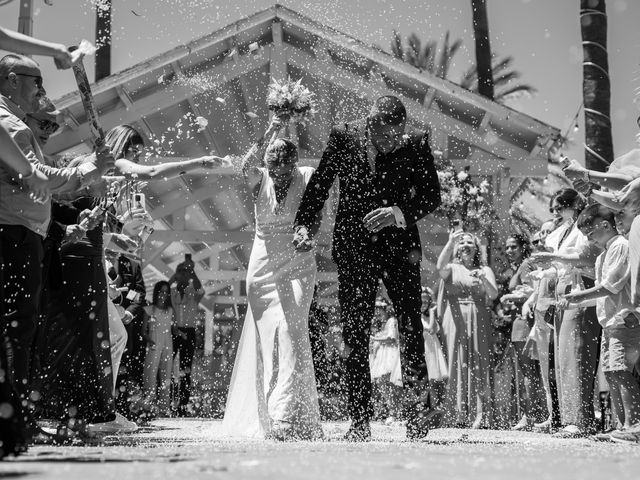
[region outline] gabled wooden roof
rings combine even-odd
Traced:
[[[267,86],[272,79],[299,78],[317,97],[320,111],[311,123],[293,128],[291,134],[298,143],[303,163],[314,165],[321,155],[331,124],[365,115],[374,98],[388,93],[400,97],[407,107],[411,129],[430,129],[432,149],[443,156],[472,166],[472,172],[480,175],[505,174],[522,177],[546,174],[548,149],[559,134],[558,129],[466,90],[457,85],[418,70],[379,49],[286,8],[277,5],[104,79],[92,86],[103,129],[123,123],[133,124],[147,139],[161,162],[166,156],[191,157],[212,153],[241,155],[268,125],[266,102]],[[242,296],[242,281],[250,250],[253,226],[251,200],[241,179],[228,170],[206,175],[195,175],[150,185],[144,190],[157,227],[145,252],[147,283],[171,274],[184,252],[191,252],[198,263],[198,271],[210,290],[221,295],[209,297],[211,302],[224,300],[232,290],[234,297]],[[48,153],[81,152],[88,150],[89,131],[78,93],[73,91],[54,102],[67,118],[64,130],[49,140]],[[324,296],[335,293],[335,279],[329,258],[331,215],[321,229],[319,260]],[[426,237],[426,264],[434,263],[438,248],[446,233],[425,220],[422,230]],[[207,128],[199,129],[190,120],[200,115],[208,120]]]

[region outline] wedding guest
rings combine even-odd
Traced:
[[[565,438],[574,438],[586,435],[593,431],[595,427],[593,400],[594,381],[597,369],[600,328],[594,307],[580,307],[556,311],[554,322],[556,374],[558,385],[562,429],[554,435]],[[550,207],[551,213],[559,219],[560,225],[546,238],[546,245],[553,251],[534,254],[535,261],[548,267],[544,274],[556,279],[556,294],[561,296],[575,290],[582,290],[593,286],[594,267],[599,248],[589,244],[587,237],[578,230],[576,219],[585,206],[584,197],[572,189],[562,189],[551,198]]]
[[[173,356],[179,355],[179,369],[180,375],[178,391],[179,400],[178,415],[183,416],[189,415],[189,402],[191,395],[191,377],[196,338],[196,329],[198,325],[198,306],[204,295],[204,290],[200,281],[193,270],[193,263],[188,256],[183,263],[178,265],[171,293],[171,301],[175,314],[175,325],[173,331]]]
[[[144,365],[144,382],[145,404],[150,406],[159,414],[165,416],[169,414],[170,408],[170,393],[173,353],[172,338],[171,332],[175,322],[175,314],[171,302],[171,287],[167,281],[160,281],[154,285],[152,305],[145,307],[145,318],[143,330],[147,344]]]
[[[448,376],[448,367],[439,338],[439,334],[441,329],[438,319],[438,310],[433,301],[433,292],[429,287],[423,286],[421,296],[422,305],[421,310],[423,329],[423,335],[425,346],[425,359],[429,375],[429,385],[431,392],[434,408],[442,409]]]
[[[31,348],[37,320],[37,309],[42,281],[40,266],[43,258],[42,239],[46,234],[51,216],[51,204],[49,199],[39,204],[29,197],[29,193],[13,182],[13,173],[0,169],[0,239],[5,279],[3,287],[4,316],[2,323],[2,331],[11,346],[13,360],[10,365],[15,388],[23,399],[28,399]],[[46,94],[40,70],[36,62],[26,57],[10,54],[0,59],[0,126],[8,131],[12,138],[31,162],[49,178],[49,189],[56,193],[76,190],[99,179],[101,175],[113,167],[113,158],[105,151],[100,151],[98,157],[92,156],[86,164],[78,168],[58,169],[49,164],[43,155],[33,133],[23,121],[27,113],[35,112],[39,107],[39,101]]]
[[[578,306],[596,300],[598,319],[603,329],[601,356],[602,368],[610,389],[612,407],[619,423],[618,430],[625,429],[640,425],[640,385],[632,373],[640,357],[640,322],[630,298],[630,269],[628,259],[628,241],[617,232],[613,212],[602,206],[594,204],[584,210],[578,220],[578,225],[582,232],[594,243],[604,249],[596,261],[596,283],[594,287],[566,295],[564,301],[569,305]]]
[[[475,429],[488,426],[490,417],[490,370],[491,302],[498,296],[498,288],[493,271],[483,262],[480,241],[474,234],[458,230],[452,230],[448,240],[437,261],[438,272],[444,284],[443,297],[442,329],[449,369],[449,377],[445,405],[445,423],[452,426],[470,427]]]
[[[555,371],[554,350],[553,321],[555,314],[555,279],[535,277],[536,271],[532,271],[529,275],[534,290],[522,307],[522,316],[526,317],[533,314],[534,322],[526,343],[524,349],[532,359],[536,359],[539,363],[542,382],[546,399],[547,418],[540,422],[533,425],[534,429],[540,432],[548,432],[560,422],[559,404]],[[546,238],[556,227],[556,221],[550,220],[542,224],[540,230],[534,234],[532,241],[532,248],[534,253],[547,251],[545,244]],[[533,266],[532,262],[527,262]]]
[[[399,416],[399,397],[398,387],[402,387],[402,378],[400,356],[398,321],[388,303],[384,298],[380,297],[376,300],[374,313],[376,317],[374,324],[379,325],[379,330],[371,336],[370,373],[374,384],[379,391],[383,406],[387,416],[385,423],[391,425]]]
[[[533,292],[532,280],[529,275],[533,268],[528,258],[531,252],[531,247],[527,238],[520,234],[515,234],[506,239],[505,249],[510,268],[513,272],[507,286],[508,292],[501,297],[501,302],[512,320],[511,333],[511,343],[515,354],[516,378],[519,396],[518,401],[523,415],[512,429],[517,430],[529,429],[534,423],[544,420],[548,415],[544,403],[542,381],[539,362],[531,357],[525,350],[525,345],[534,321],[533,315],[522,315],[522,308],[525,302]]]

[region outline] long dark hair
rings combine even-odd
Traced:
[[[144,145],[144,141],[139,132],[129,125],[125,124],[111,128],[105,136],[105,144],[109,149],[114,158],[117,159],[124,158],[128,150],[132,145],[139,144]]]
[[[163,310],[167,310],[168,308],[172,307],[171,300],[171,288],[169,282],[163,280],[156,283],[153,290],[152,301],[153,306],[157,307]],[[163,287],[167,287],[169,289],[169,293],[165,300],[164,305],[159,305],[159,300],[160,292]]]
[[[571,209],[575,210],[574,219],[575,220],[586,206],[586,200],[579,192],[571,188],[565,188],[556,192],[552,197],[550,201],[550,208],[553,206],[554,202],[565,208]]]

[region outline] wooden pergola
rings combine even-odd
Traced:
[[[267,126],[266,93],[271,79],[299,79],[317,95],[319,111],[312,123],[292,128],[290,134],[299,147],[302,164],[317,165],[332,124],[365,115],[373,99],[388,94],[399,96],[407,106],[410,129],[429,129],[433,151],[461,166],[472,165],[471,174],[489,177],[493,186],[493,200],[503,218],[507,218],[511,195],[525,177],[547,175],[547,152],[561,132],[553,127],[417,69],[376,48],[286,8],[277,5],[99,81],[92,87],[104,129],[124,123],[133,124],[157,151],[151,162],[200,156],[211,152],[218,155],[241,155]],[[156,228],[144,250],[144,273],[148,289],[159,279],[170,277],[186,252],[191,253],[207,292],[203,305],[209,313],[246,303],[244,282],[253,236],[253,205],[249,194],[237,172],[227,169],[150,184],[145,189],[149,211],[155,220]],[[66,126],[48,142],[48,154],[83,153],[90,148],[89,130],[78,93],[73,91],[54,102],[64,114]],[[318,241],[319,289],[322,302],[334,304],[337,290],[337,276],[329,255],[335,202],[329,201]],[[431,216],[419,223],[423,240],[425,277],[429,277],[439,252],[447,237],[446,225]],[[203,129],[188,125],[188,117],[205,117],[209,124]]]

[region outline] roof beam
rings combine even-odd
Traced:
[[[169,89],[163,88],[135,101],[135,108],[128,110],[116,109],[100,115],[100,122],[104,129],[108,129],[123,123],[133,123],[144,117],[163,110],[188,99],[193,93],[192,89],[178,85],[174,85]],[[244,54],[238,62],[228,62],[214,67],[211,71],[212,76],[219,79],[222,84],[267,64],[269,59]],[[91,136],[88,125],[85,121],[76,130],[52,137],[47,146],[47,152],[56,153],[66,150],[82,142]],[[265,49],[270,50],[270,46],[264,46]],[[79,102],[71,106],[80,106]]]

